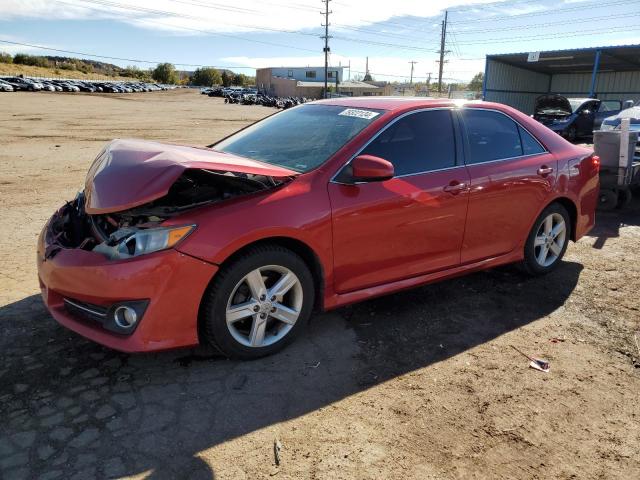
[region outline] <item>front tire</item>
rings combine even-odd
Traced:
[[[309,269],[301,257],[288,249],[275,245],[253,247],[234,261],[220,270],[205,295],[201,315],[202,327],[201,331],[204,339],[226,356],[238,359],[252,359],[275,353],[293,341],[305,328],[313,308],[315,293],[313,278]]]
[[[542,275],[550,272],[556,268],[562,259],[566,251],[571,234],[571,224],[569,214],[563,206],[557,203],[553,203],[544,209],[534,224],[525,244],[523,266],[525,271],[532,275]]]

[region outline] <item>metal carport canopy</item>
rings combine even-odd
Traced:
[[[530,95],[546,93],[561,93],[554,90],[565,90],[566,94],[595,97],[599,93],[607,95],[632,95],[637,98],[640,94],[640,45],[621,45],[588,48],[487,55],[483,88],[483,98],[501,102],[500,98],[487,98],[487,94],[491,97],[512,95],[509,101],[519,103],[525,101],[515,99],[514,94]],[[573,83],[581,87],[567,90],[565,81],[570,78],[578,79]],[[556,82],[551,80],[565,78],[564,88],[560,88]],[[599,74],[605,75],[607,79],[606,84],[599,85]],[[625,77],[614,77],[610,75],[625,75]],[[524,72],[529,72],[530,80]]]
[[[631,71],[640,70],[640,45],[630,45],[628,46],[594,47],[594,48],[545,51],[540,52],[538,61],[528,61],[529,52],[508,54],[487,55],[487,59],[497,61],[521,68],[545,74],[574,73],[592,73],[599,55],[599,65],[596,69],[600,72],[609,71]]]

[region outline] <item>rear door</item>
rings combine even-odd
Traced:
[[[459,112],[462,122],[465,139],[465,158],[470,178],[469,206],[461,256],[461,263],[468,263],[505,254],[515,249],[526,237],[538,213],[551,194],[555,185],[557,161],[531,134],[507,115],[498,111],[479,108],[463,108]]]
[[[468,177],[465,166],[457,160],[457,145],[451,110],[446,109],[433,109],[408,114],[389,125],[359,153],[378,156],[393,163],[396,176],[388,181],[351,184],[343,174],[349,171],[348,166],[328,186],[332,210],[335,288],[340,293],[356,290],[455,266],[460,263],[460,254],[467,208]]]

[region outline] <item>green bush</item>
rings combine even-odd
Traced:
[[[27,54],[17,53],[13,58],[13,63],[18,64],[34,66],[43,67],[50,67],[51,63],[46,57],[29,55]]]
[[[0,52],[0,63],[4,63],[8,64],[13,63],[13,56],[5,52]]]

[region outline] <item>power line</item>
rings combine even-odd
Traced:
[[[217,36],[254,43],[280,47],[316,53],[316,50],[268,41],[262,40],[251,39],[240,36],[210,31],[196,28],[156,21],[144,18],[132,17],[128,17],[129,19],[144,23],[148,23],[160,25],[167,27],[197,32],[213,36]],[[96,7],[81,5],[60,0],[52,0],[58,3],[84,8],[91,10],[96,10]],[[85,2],[90,0],[81,0]]]
[[[536,29],[559,25],[567,25],[567,20],[556,22],[548,22],[536,24],[531,24],[490,29],[462,30],[456,30],[456,35],[471,35],[494,32],[517,30]],[[606,20],[622,18],[636,17],[640,16],[640,14],[634,14],[622,13],[624,14],[619,14],[604,16],[590,17],[579,19],[571,20],[571,23],[587,23],[596,21],[599,22]]]
[[[149,8],[130,5],[107,0],[79,0],[86,3],[107,7],[111,7],[129,11],[159,15],[164,15],[193,20],[202,20],[202,18],[170,11]],[[269,45],[306,51],[315,52],[314,50],[271,42],[248,39],[244,37],[205,30],[173,24],[169,24],[148,19],[135,17],[135,20],[140,22],[155,23],[161,25],[204,33],[217,36],[221,36]],[[362,40],[349,37],[334,36],[335,39],[354,43],[391,47],[402,50],[423,51],[431,51],[422,47],[384,42],[379,42],[367,40]],[[289,30],[243,24],[238,24],[226,22],[219,22],[232,26],[254,30],[260,30],[270,32],[302,35],[307,36],[317,37],[318,33],[307,32],[296,30]],[[88,6],[69,3],[62,0],[53,0],[57,2],[89,9],[94,8]]]
[[[124,61],[137,63],[156,64],[167,62],[167,60],[160,61],[156,61],[119,57],[94,54],[84,52],[72,51],[48,47],[34,44],[17,42],[5,40],[0,40],[1,43],[21,46],[56,52],[77,55],[81,55],[87,57],[106,59],[120,61]],[[228,69],[256,69],[255,67],[241,66],[221,66],[198,64],[191,64],[172,62],[168,62],[178,66],[197,67],[207,68]]]
[[[573,11],[582,11],[587,8],[589,9],[602,8],[630,4],[639,3],[639,0],[616,0],[612,2],[601,1],[593,4],[586,4],[582,3],[578,6],[554,9],[550,12],[549,10],[540,11],[520,14],[499,16],[493,16],[481,19],[471,19],[452,21],[449,23],[456,24],[463,24],[475,23],[494,22],[497,20],[516,20],[536,16],[548,15],[551,13],[555,14]]]
[[[499,39],[488,39],[460,42],[458,43],[461,45],[475,45],[482,44],[505,43],[510,43],[516,40],[559,39],[581,36],[586,34],[609,33],[633,33],[635,30],[621,30],[621,28],[633,28],[630,26],[617,27],[619,28],[611,27],[597,29],[572,31],[555,34],[544,34],[525,36],[513,36],[507,39],[503,38]]]

